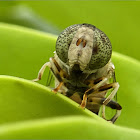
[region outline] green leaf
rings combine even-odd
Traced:
[[[118,92],[118,101],[122,106],[122,113],[114,126],[86,109],[84,110],[78,107],[79,105],[61,94],[54,94],[46,87],[37,83],[28,80],[36,78],[38,72],[40,68],[53,54],[55,44],[56,36],[21,27],[0,23],[0,40],[1,44],[0,59],[0,75],[12,75],[10,76],[0,76],[0,124],[0,138],[44,138],[59,138],[64,139],[68,137],[77,139],[75,138],[83,139],[81,138],[103,139],[103,138],[110,139],[125,139],[140,138],[140,125],[139,114],[140,116],[139,107],[140,105],[138,92],[140,89],[139,85],[140,73],[139,74],[140,66],[139,61],[123,55],[114,52],[112,58],[116,68],[116,78],[120,85],[120,88]],[[46,71],[46,72],[41,83],[45,85],[48,76]],[[12,76],[22,77],[21,78],[11,77]],[[20,78],[30,79],[26,80]]]
[[[131,140],[132,139],[139,139],[140,137],[140,132],[136,130],[132,129],[125,128],[117,126],[114,125],[107,122],[102,123],[93,119],[81,116],[77,117],[78,116],[70,116],[68,117],[64,117],[58,118],[37,120],[33,121],[28,121],[20,123],[2,126],[0,128],[0,138],[3,139],[52,139],[116,139],[120,140],[125,139]]]
[[[46,34],[38,31],[25,28],[22,28],[18,26],[5,24],[1,23],[0,26],[0,34],[1,38],[0,39],[1,45],[0,58],[1,56],[0,63],[1,65],[0,70],[0,74],[4,75],[8,75],[20,77],[27,79],[34,79],[37,75],[38,71],[41,67],[46,61],[49,61],[49,59],[53,54],[54,49],[55,45],[56,36],[50,34]],[[44,79],[44,84],[46,84],[46,79]]]
[[[45,118],[51,118],[70,115],[75,115],[92,116],[93,118],[101,120],[101,118],[97,117],[98,116],[88,111],[86,111],[78,107],[78,104],[74,102],[71,102],[71,100],[61,94],[56,94],[52,92],[50,92],[50,89],[46,87],[31,81],[18,78],[14,77],[4,76],[0,76],[0,109],[1,107],[0,114],[0,124],[9,123],[20,121],[31,120]]]

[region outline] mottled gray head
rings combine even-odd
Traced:
[[[112,50],[111,44],[107,36],[100,30],[94,26],[89,24],[75,24],[65,29],[59,36],[56,43],[56,52],[61,61],[62,61],[68,65],[69,65],[71,69],[75,64],[78,64],[80,68],[81,72],[82,71],[86,69],[89,70],[93,70],[98,69],[106,65],[110,59],[111,58]]]

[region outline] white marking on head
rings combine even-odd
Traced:
[[[68,54],[69,66],[72,67],[73,67],[74,64],[79,64],[81,70],[83,71],[85,69],[88,64],[90,60],[92,55],[93,43],[93,38],[94,34],[93,30],[88,27],[80,27],[77,31],[73,39],[69,48]],[[79,39],[81,38],[86,41],[86,44],[84,48],[83,46],[83,42],[81,42],[77,47],[76,43],[78,39]]]

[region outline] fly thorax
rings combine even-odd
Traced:
[[[82,26],[82,27],[79,28],[76,33],[70,45],[68,52],[68,60],[70,62],[68,62],[71,69],[75,64],[78,64],[80,68],[81,71],[83,71],[87,66],[91,59],[93,47],[93,34],[94,36],[93,30],[87,27]]]

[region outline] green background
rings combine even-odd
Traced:
[[[139,19],[140,9],[140,2],[125,2],[85,1],[18,1],[12,2],[0,2],[0,21],[4,23],[0,23],[0,75],[10,75],[8,76],[0,76],[0,138],[59,138],[64,139],[68,138],[77,139],[85,138],[100,139],[136,139],[140,138],[140,122],[139,118],[140,112],[139,82],[140,76],[139,47],[140,17]],[[116,78],[120,85],[118,93],[118,101],[123,107],[121,115],[114,126],[86,109],[85,110],[81,110],[76,103],[60,94],[53,94],[48,88],[44,86],[47,80],[48,68],[45,72],[43,79],[39,82],[40,84],[29,81],[28,80],[36,78],[38,71],[45,62],[52,56],[55,49],[55,42],[58,34],[67,27],[73,24],[77,24],[80,23],[89,23],[94,25],[106,33],[110,39],[112,44],[113,50],[112,60],[116,68]]]

